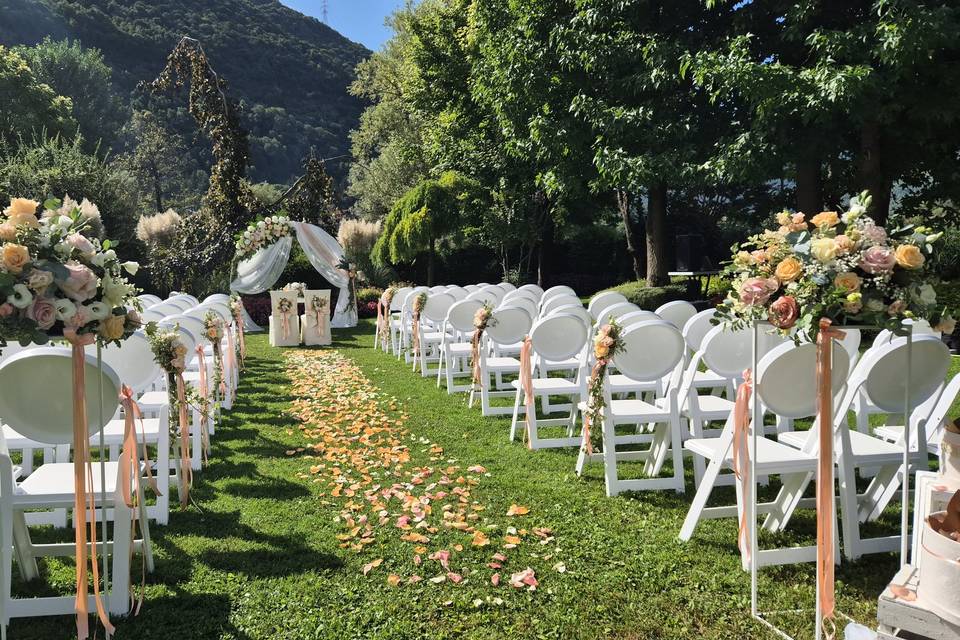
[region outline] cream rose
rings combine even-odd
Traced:
[[[787,257],[778,264],[775,270],[776,277],[782,282],[790,282],[796,280],[802,274],[803,268],[799,260],[793,257]]]
[[[821,263],[827,263],[832,261],[836,258],[837,252],[836,244],[833,238],[817,238],[812,241],[810,249],[811,255]]]
[[[27,247],[17,244],[9,243],[4,245],[0,256],[3,266],[11,273],[17,274],[21,273],[25,265],[30,262],[30,256]]]
[[[906,269],[916,269],[922,266],[925,262],[925,258],[917,246],[909,244],[903,244],[895,248],[894,256],[897,264]]]
[[[935,330],[940,332],[945,335],[952,335],[956,329],[956,320],[949,316],[944,316],[934,328]]]
[[[28,277],[28,287],[37,293],[44,291],[53,283],[54,277],[52,272],[39,269],[32,269]]]
[[[16,227],[11,221],[6,221],[0,224],[0,240],[8,242],[16,239]]]
[[[70,234],[65,238],[65,242],[83,255],[90,256],[94,254],[95,248],[91,241],[80,233],[75,232]]]

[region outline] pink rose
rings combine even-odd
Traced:
[[[45,331],[51,328],[54,324],[56,320],[56,306],[48,299],[39,297],[35,297],[33,302],[26,310],[26,316],[37,323],[39,329]]]
[[[865,224],[862,229],[863,236],[869,244],[878,245],[886,244],[887,239],[887,234],[884,228],[877,226],[874,222],[870,221]]]
[[[90,319],[85,308],[78,305],[75,314],[67,320],[64,324],[69,327],[78,328],[82,327],[88,323]]]
[[[98,285],[96,275],[91,269],[75,261],[68,261],[65,266],[69,272],[69,277],[65,280],[59,282],[60,289],[71,299],[77,302],[83,302],[91,298],[96,294]]]
[[[741,301],[748,305],[763,305],[779,287],[779,282],[773,278],[761,278],[753,277],[744,281],[740,288],[739,296]]]
[[[887,311],[888,315],[892,316],[896,316],[901,314],[906,310],[906,305],[904,301],[900,300],[896,300],[888,306]]]
[[[869,274],[876,275],[891,273],[897,260],[893,251],[887,247],[881,246],[872,246],[862,253],[859,267]]]
[[[79,233],[74,232],[70,234],[65,238],[65,242],[73,248],[77,250],[84,255],[91,255],[95,252],[95,248],[89,239]]]
[[[15,309],[12,304],[6,303],[2,303],[4,304],[0,304],[0,318],[5,318],[10,316],[14,313]]]
[[[789,329],[796,323],[799,313],[798,305],[794,297],[790,296],[781,296],[770,305],[768,312],[770,322],[775,326],[781,329]]]
[[[135,326],[138,326],[142,324],[142,319],[139,313],[134,309],[129,309],[126,315],[128,322]]]

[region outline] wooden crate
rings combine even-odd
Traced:
[[[960,626],[954,624],[945,620],[916,601],[911,602],[895,597],[888,585],[880,597],[878,604],[878,640],[960,640]],[[905,585],[907,589],[917,592],[918,572],[912,565],[906,565],[899,571],[890,584],[897,585]]]

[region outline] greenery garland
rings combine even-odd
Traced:
[[[604,383],[607,367],[614,357],[624,349],[620,341],[621,327],[616,319],[611,319],[609,323],[601,327],[594,339],[594,351],[595,363],[592,369],[588,387],[587,409],[584,418],[584,441],[588,451],[602,448],[602,428],[597,430],[596,425],[602,425],[603,411],[606,405],[604,395]]]

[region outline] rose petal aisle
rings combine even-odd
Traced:
[[[541,577],[529,566],[535,558],[539,564],[550,563],[555,576],[566,572],[551,530],[539,526],[527,506],[514,504],[498,514],[483,501],[483,480],[490,475],[484,467],[446,457],[441,445],[413,434],[405,426],[408,416],[397,400],[381,393],[351,360],[334,351],[293,351],[285,355],[289,378],[293,380],[291,413],[302,422],[300,428],[309,446],[286,451],[289,456],[301,456],[306,464],[299,475],[321,485],[321,498],[338,509],[335,519],[343,530],[337,537],[341,548],[370,556],[361,573],[394,586],[480,583],[491,586],[536,591]],[[379,541],[396,538],[407,543],[403,557],[386,559],[376,555]],[[414,451],[424,453],[430,464],[413,463]]]

